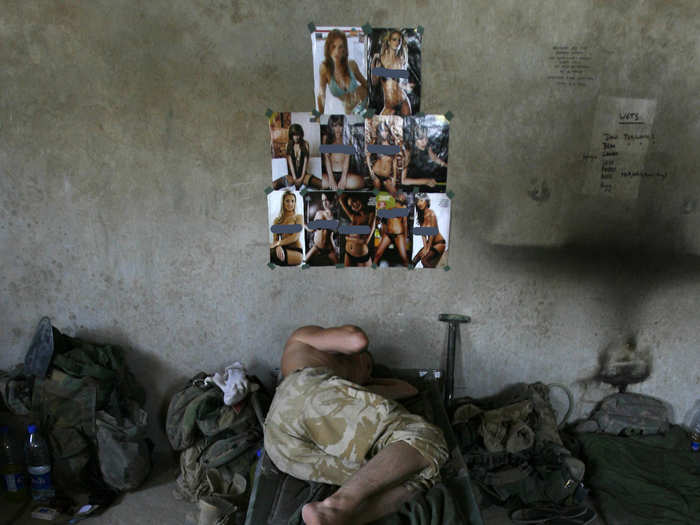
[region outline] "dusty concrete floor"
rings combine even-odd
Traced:
[[[165,525],[175,524],[196,525],[198,513],[197,505],[177,500],[171,495],[175,485],[174,481],[177,474],[177,467],[165,458],[159,458],[149,479],[140,490],[125,495],[104,513],[85,521],[86,524],[103,525]],[[0,525],[44,525],[51,522],[31,518],[29,506],[24,509],[19,505],[6,505],[3,501],[3,509],[7,508],[9,512],[3,511],[0,517]],[[505,508],[494,506],[481,510],[485,525],[512,525]],[[598,516],[590,525],[607,525]]]

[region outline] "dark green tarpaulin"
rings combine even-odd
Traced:
[[[609,525],[624,524],[647,525],[697,525],[700,521],[700,453],[691,451],[689,435],[681,427],[673,426],[666,435],[624,437],[593,433],[582,433],[574,435],[581,446],[586,466],[586,482],[604,519]]]

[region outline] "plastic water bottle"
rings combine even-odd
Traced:
[[[690,411],[687,420],[687,426],[691,433],[691,446],[692,450],[697,452],[700,451],[700,399],[698,399]]]
[[[27,466],[31,481],[31,491],[33,500],[44,500],[51,499],[55,494],[51,479],[51,460],[47,442],[45,440],[38,431],[36,425],[29,425],[27,429],[29,435],[26,447],[26,456]]]
[[[0,470],[6,491],[6,498],[13,501],[20,501],[25,499],[27,495],[26,479],[19,446],[14,440],[8,426],[0,425]]]

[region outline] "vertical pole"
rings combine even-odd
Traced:
[[[454,314],[439,314],[439,320],[448,323],[448,340],[446,366],[446,375],[444,393],[444,401],[446,409],[449,411],[452,406],[454,398],[454,374],[456,347],[459,323],[467,323],[472,320],[469,316]]]

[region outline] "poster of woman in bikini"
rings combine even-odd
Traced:
[[[314,98],[317,111],[322,114],[362,114],[366,108],[368,90],[366,76],[366,37],[362,29],[349,27],[319,27],[311,34],[314,78]]]
[[[369,108],[382,115],[400,115],[404,116],[420,112],[421,84],[421,56],[422,34],[415,28],[396,29],[392,28],[373,28],[369,37],[367,47],[367,54],[369,89]]]
[[[306,255],[303,261],[311,266],[323,266],[336,265],[339,261],[339,241],[337,211],[338,206],[336,192],[322,192],[313,191],[307,193],[304,199],[304,210],[305,218],[304,225],[306,244]]]
[[[433,268],[446,266],[447,262],[449,242],[451,200],[443,193],[418,193],[414,195],[415,205],[415,222],[413,230],[413,249],[412,264],[417,268]]]
[[[320,128],[318,120],[310,113],[281,112],[275,114],[270,120],[269,125],[271,138],[272,170],[272,187],[276,190],[291,188],[298,191],[304,188],[313,189],[321,189],[322,184],[321,179]]]

